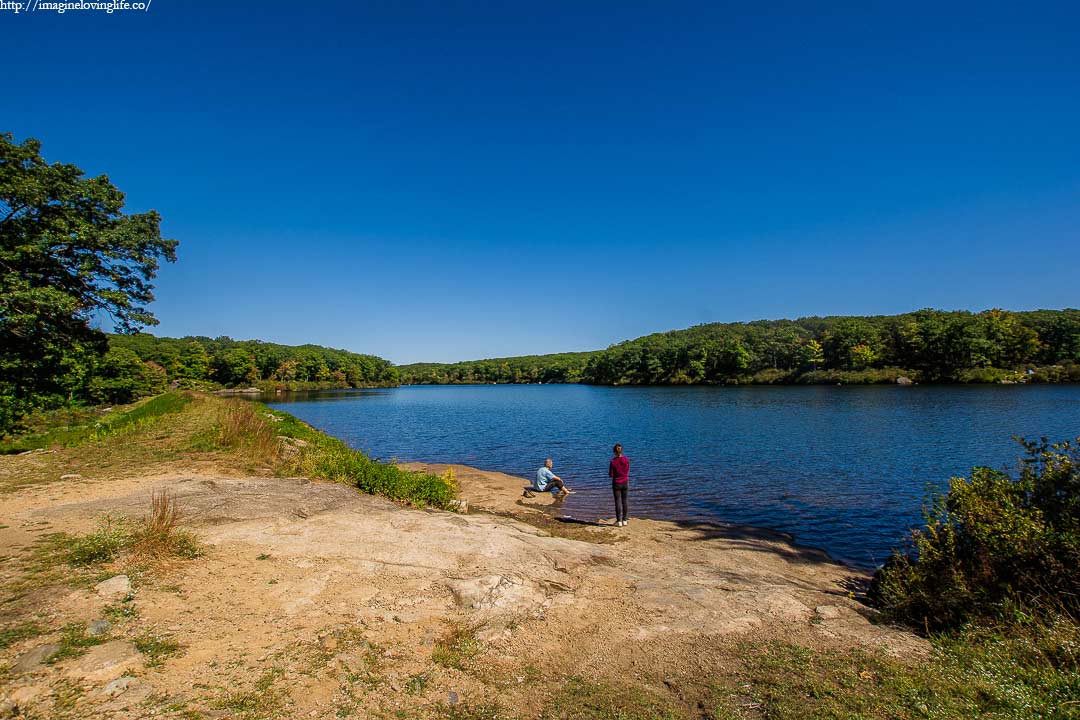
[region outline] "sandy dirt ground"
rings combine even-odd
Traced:
[[[167,489],[178,498],[188,525],[207,547],[203,556],[130,577],[131,593],[119,599],[89,583],[33,588],[5,605],[5,624],[20,614],[49,629],[109,619],[108,641],[78,657],[51,663],[35,662],[56,633],[17,640],[0,651],[0,710],[32,717],[296,717],[447,717],[447,711],[496,703],[519,717],[535,717],[569,676],[632,684],[699,718],[708,679],[730,671],[730,643],[777,637],[817,646],[861,646],[900,657],[925,655],[927,645],[908,633],[873,624],[853,594],[867,578],[775,533],[753,529],[632,519],[628,527],[560,521],[550,495],[521,499],[522,478],[453,465],[468,514],[409,509],[345,486],[299,478],[231,476],[180,466],[142,475],[83,477],[24,487],[0,496],[0,551],[3,583],[22,579],[35,541],[52,532],[87,533],[107,514],[143,515],[153,491]],[[177,650],[154,662],[144,646],[150,636],[176,644]],[[20,463],[49,463],[48,457],[0,457],[0,481]],[[102,579],[120,572],[106,567]]]

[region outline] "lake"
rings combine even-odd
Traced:
[[[554,458],[555,470],[578,493],[565,500],[564,513],[587,521],[614,515],[606,469],[612,444],[621,442],[632,461],[630,516],[754,525],[788,532],[801,544],[823,548],[834,558],[865,569],[880,564],[919,518],[928,487],[943,487],[951,476],[965,475],[974,464],[1013,468],[1023,449],[1011,437],[1074,439],[1080,434],[1080,386],[971,386],[599,387],[575,385],[496,385],[492,386],[419,386],[270,396],[269,405],[284,410],[378,458],[460,463],[531,478],[546,456]]]

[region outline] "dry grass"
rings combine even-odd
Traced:
[[[152,492],[150,513],[143,519],[142,523],[132,534],[129,545],[133,558],[140,562],[156,562],[170,557],[193,558],[201,554],[200,546],[195,536],[189,531],[180,529],[178,525],[182,518],[182,513],[175,497],[165,489]]]
[[[276,432],[270,419],[263,414],[250,402],[243,400],[224,401],[220,419],[218,443],[221,447],[245,451],[254,460],[265,462],[272,462],[278,457],[279,445]]]

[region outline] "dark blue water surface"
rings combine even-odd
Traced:
[[[1080,386],[772,387],[613,388],[572,385],[501,385],[493,386],[425,386],[273,396],[269,402],[379,458],[460,463],[531,478],[545,457],[553,457],[556,470],[577,493],[566,500],[564,513],[587,520],[614,516],[606,470],[612,444],[621,442],[632,461],[631,515],[677,520],[702,520],[768,527],[791,533],[799,543],[823,548],[837,559],[865,568],[880,563],[918,520],[928,485],[942,487],[951,476],[966,474],[974,464],[1013,468],[1023,449],[1010,437],[1074,439],[1080,434]]]

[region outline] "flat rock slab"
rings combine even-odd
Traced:
[[[124,672],[137,668],[141,663],[141,655],[131,642],[115,640],[92,648],[84,655],[70,662],[64,669],[64,675],[73,679],[100,682],[110,681],[120,677]]]
[[[20,655],[10,670],[13,674],[19,674],[32,672],[41,668],[48,659],[48,658],[61,649],[61,646],[57,644],[45,644],[32,649]]]
[[[94,588],[98,595],[104,599],[109,600],[120,600],[128,596],[132,591],[130,580],[127,575],[118,575],[96,584]]]

